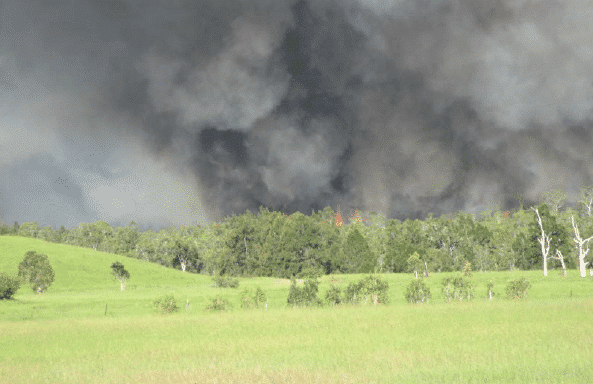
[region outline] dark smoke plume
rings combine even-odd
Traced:
[[[476,212],[495,205],[508,210],[519,205],[519,196],[534,202],[540,193],[556,188],[564,190],[573,203],[581,186],[592,184],[593,30],[593,5],[589,2],[506,0],[298,0],[203,0],[95,0],[63,1],[1,0],[0,11],[0,217],[5,223],[35,221],[41,225],[70,226],[103,219],[113,225],[124,225],[133,220],[142,225],[192,224],[257,209],[262,205],[284,211],[309,213],[327,206],[381,212],[390,217],[412,218],[463,210]]]

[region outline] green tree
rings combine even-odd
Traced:
[[[36,238],[38,234],[39,230],[38,224],[35,222],[25,222],[19,227],[18,232],[18,236]]]
[[[422,271],[424,268],[424,264],[421,260],[418,253],[414,252],[408,259],[407,261],[408,265],[408,271],[414,273],[414,277],[418,279],[418,271]]]
[[[116,279],[120,281],[120,285],[122,292],[125,288],[125,282],[130,278],[130,274],[124,267],[124,265],[119,262],[115,262],[111,264],[112,274]]]
[[[340,271],[343,273],[368,273],[373,272],[377,263],[377,258],[372,252],[365,239],[361,234],[358,228],[353,228],[349,233],[343,248],[343,257],[340,264]]]
[[[567,229],[559,223],[556,216],[552,214],[546,204],[542,204],[537,209],[537,213],[533,213],[533,220],[529,226],[527,238],[528,242],[525,257],[522,267],[524,269],[536,269],[540,267],[544,257],[549,258],[549,250],[554,254],[557,249],[567,256],[571,251],[572,240]],[[547,260],[546,258],[544,268],[544,275],[547,275]],[[541,219],[541,224],[546,238],[542,238],[542,228],[539,221],[538,214]],[[548,250],[544,256],[542,250]],[[543,247],[541,241],[544,242]]]
[[[205,226],[201,232],[198,238],[195,239],[199,255],[204,265],[202,271],[211,276],[220,273],[222,269],[223,259],[226,252],[228,229],[225,223],[220,224],[215,222],[212,222]]]
[[[113,229],[106,222],[101,220],[94,223],[82,223],[77,227],[68,232],[65,240],[67,244],[90,248],[101,251],[110,251],[103,246],[103,245],[107,243],[109,238],[113,237]]]
[[[563,207],[566,199],[566,195],[562,190],[554,189],[556,190],[551,190],[542,194],[541,203],[547,205],[549,208],[551,213],[555,215],[558,214],[559,210]]]
[[[48,225],[39,231],[37,237],[42,239],[47,242],[52,242],[57,243],[58,241],[58,234],[52,227]]]
[[[53,283],[55,276],[54,271],[49,262],[48,256],[44,254],[39,254],[34,251],[30,251],[26,253],[24,258],[18,266],[18,277],[24,282],[30,284],[31,288],[41,294]]]
[[[199,261],[197,245],[195,241],[188,235],[184,235],[179,231],[169,231],[164,238],[163,238],[159,248],[161,252],[169,256],[172,261],[172,266],[175,267],[179,266],[184,272],[188,270],[199,273],[204,265]]]
[[[0,299],[11,299],[16,293],[20,287],[20,281],[18,277],[13,277],[5,273],[0,273]]]
[[[133,252],[140,238],[140,232],[138,227],[134,221],[132,221],[125,227],[117,227],[113,232],[113,236],[108,236],[103,240],[101,245],[104,251],[116,254],[123,255]]]
[[[391,220],[387,223],[385,231],[387,241],[385,247],[386,254],[383,263],[386,271],[396,273],[402,273],[407,271],[408,267],[407,260],[414,252],[421,254],[425,251],[427,243],[421,228],[421,222],[417,220],[406,220],[402,223],[397,220]]]
[[[261,252],[258,248],[262,243],[258,228],[256,217],[251,212],[247,211],[242,215],[234,215],[225,221],[229,230],[226,237],[226,256],[223,262],[221,273],[227,273],[235,276],[252,274],[261,269]]]

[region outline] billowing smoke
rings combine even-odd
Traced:
[[[256,213],[260,205],[285,211],[309,213],[327,206],[381,212],[389,217],[412,218],[464,210],[475,212],[495,204],[506,210],[518,206],[520,196],[530,202],[549,189],[563,189],[573,203],[581,186],[592,184],[593,6],[589,1],[560,2],[544,0],[414,0],[202,0],[98,0],[64,1],[2,0],[0,6],[0,219],[9,223],[13,221],[70,226],[103,219],[113,225],[124,225],[133,219],[142,226],[202,223],[247,210]]]

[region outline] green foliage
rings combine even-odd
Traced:
[[[291,281],[291,285],[289,290],[289,294],[287,300],[288,305],[293,307],[312,306],[322,306],[322,302],[318,295],[318,280],[308,279],[304,281],[304,287],[297,286],[297,281],[293,278]]]
[[[388,283],[375,275],[372,274],[362,279],[357,284],[351,283],[347,286],[345,293],[345,302],[354,304],[358,304],[364,302],[365,304],[369,302],[376,304],[379,303],[387,304],[389,302],[388,291]]]
[[[155,310],[161,313],[171,313],[179,311],[180,308],[177,305],[174,295],[165,295],[160,297],[153,301],[152,305]]]
[[[406,300],[410,303],[423,303],[428,302],[431,296],[430,289],[425,283],[423,279],[414,279],[407,288],[405,295]]]
[[[232,307],[229,301],[225,298],[220,293],[215,296],[215,297],[211,299],[211,303],[205,307],[207,308],[205,309],[212,311],[220,311],[229,309]]]
[[[445,300],[449,302],[453,300],[458,301],[470,301],[474,296],[474,287],[473,283],[465,279],[461,276],[452,278],[444,278],[442,281],[442,290]]]
[[[326,292],[325,299],[328,304],[329,305],[333,306],[341,304],[343,302],[341,289],[337,286],[332,284],[330,287],[330,289]]]
[[[342,273],[368,273],[373,271],[377,263],[377,258],[371,250],[365,238],[360,232],[358,228],[356,228],[350,231],[343,248],[343,257],[340,264],[340,269]]]
[[[222,275],[218,275],[214,277],[213,276],[214,283],[214,287],[225,288],[238,288],[239,284],[239,280],[230,276]]]
[[[265,294],[261,288],[258,285],[253,293],[249,288],[245,288],[241,293],[241,308],[258,308],[266,302],[267,298]]]
[[[317,279],[321,277],[325,274],[323,270],[324,269],[322,269],[318,267],[317,268],[313,267],[308,267],[304,269],[297,275],[300,279]]]
[[[523,278],[512,280],[507,283],[506,290],[507,297],[511,299],[521,299],[526,298],[528,289],[532,286],[524,277]]]
[[[36,238],[38,234],[39,230],[38,224],[35,222],[25,222],[19,227],[18,232],[18,236]]]
[[[537,215],[532,211],[532,219],[528,226],[526,234],[523,239],[519,237],[515,240],[514,249],[524,256],[518,259],[517,266],[522,269],[542,269],[542,257],[541,246],[538,240],[541,236],[541,230],[537,221]],[[570,255],[574,244],[571,234],[571,228],[561,224],[556,216],[550,210],[546,204],[541,204],[538,209],[546,235],[550,237],[550,249],[552,254],[556,248],[564,255]],[[575,265],[571,258],[567,257],[567,268],[574,268]],[[548,267],[551,268],[557,265],[557,261],[552,259],[548,261]]]
[[[113,275],[115,279],[119,280],[121,284],[121,290],[125,290],[125,282],[130,278],[130,274],[126,269],[125,271],[124,265],[119,262],[115,262],[111,264],[112,274]]]
[[[0,299],[11,299],[15,295],[17,291],[20,287],[20,281],[18,277],[13,277],[5,273],[0,273]]]
[[[418,272],[423,270],[424,268],[423,262],[420,259],[418,252],[414,252],[408,259],[407,262],[408,266],[408,270],[409,272],[413,272],[416,278],[418,277]]]
[[[55,277],[55,273],[49,262],[48,256],[43,254],[39,254],[34,251],[30,251],[26,253],[24,258],[18,266],[18,277],[24,282],[29,284],[34,292],[43,293],[53,282]]]

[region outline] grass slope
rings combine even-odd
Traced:
[[[0,240],[0,271],[16,275],[18,264],[29,250],[47,254],[56,273],[55,283],[42,295],[37,295],[27,286],[22,286],[13,299],[0,303],[0,383],[355,383],[576,383],[593,382],[593,369],[589,361],[593,350],[593,278],[581,279],[573,269],[565,279],[555,270],[545,279],[539,271],[473,273],[479,297],[470,303],[444,303],[440,289],[442,278],[456,274],[436,274],[427,279],[434,298],[427,305],[407,305],[404,298],[405,288],[413,278],[409,275],[382,275],[390,284],[391,304],[386,306],[286,309],[289,280],[272,278],[241,278],[239,289],[214,289],[211,277],[181,272],[138,260],[77,247],[48,243],[36,239],[2,236]],[[243,287],[260,285],[268,297],[268,310],[241,310],[239,304],[239,294]],[[162,294],[174,294],[182,308],[189,299],[189,311],[170,315],[157,315],[150,309],[150,302]],[[527,301],[510,301],[503,298],[506,281],[521,276],[526,276],[532,285]],[[208,313],[203,307],[217,292],[222,292],[234,306],[233,310],[222,313]],[[132,275],[124,292],[110,274],[110,263],[120,261]],[[486,300],[486,282],[494,280],[497,295],[492,303]],[[342,287],[351,281],[357,281],[364,275],[336,275]],[[320,282],[320,297],[330,287],[328,275]]]

